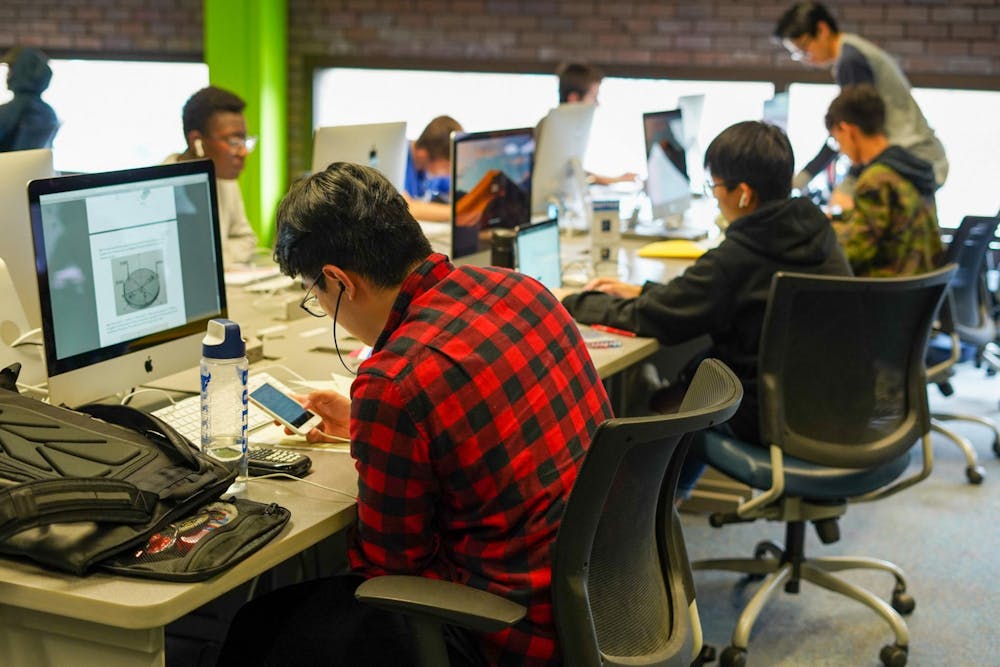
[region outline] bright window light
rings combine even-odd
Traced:
[[[558,101],[558,81],[555,75],[440,72],[351,68],[330,68],[317,71],[314,78],[313,127],[406,120],[408,137],[414,140],[433,117],[443,114],[452,115],[468,132],[534,126]],[[602,83],[598,110],[595,114],[585,166],[588,170],[610,176],[630,171],[645,176],[644,142],[642,131],[642,112],[677,108],[680,96],[703,94],[706,100],[689,164],[693,183],[700,183],[703,148],[724,128],[741,120],[761,118],[764,100],[774,95],[772,83],[688,81],[607,77]]]
[[[42,98],[54,108],[61,124],[53,144],[54,167],[59,171],[98,172],[157,164],[170,154],[184,149],[181,113],[183,104],[194,92],[208,84],[208,66],[202,63],[104,61],[100,60],[53,60],[49,61],[53,71],[52,82]],[[7,101],[12,95],[4,89],[0,102]]]

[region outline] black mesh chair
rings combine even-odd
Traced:
[[[918,277],[869,279],[777,274],[772,284],[761,343],[759,374],[761,440],[767,447],[706,431],[694,436],[693,451],[713,467],[763,493],[742,502],[734,513],[711,515],[711,525],[766,519],[786,523],[785,545],[771,541],[759,542],[752,557],[693,562],[694,571],[715,569],[742,572],[764,580],[739,617],[730,645],[719,655],[722,667],[744,666],[751,629],[765,605],[780,589],[796,594],[803,579],[858,601],[875,610],[891,627],[896,640],[883,648],[880,655],[885,666],[900,667],[907,662],[908,630],[900,615],[914,609],[901,569],[891,563],[873,558],[805,558],[805,522],[813,523],[823,544],[839,540],[838,518],[845,513],[847,504],[884,498],[924,478],[931,473],[932,457],[924,359],[929,330],[954,268],[950,267]],[[870,592],[833,575],[836,571],[865,567],[888,572],[896,579],[891,606]],[[923,464],[921,471],[903,478],[910,461],[910,449],[922,440]]]
[[[962,221],[948,247],[946,261],[958,265],[938,320],[938,333],[928,351],[928,382],[935,385],[945,397],[955,393],[950,381],[955,363],[961,360],[963,345],[971,349],[977,365],[985,364],[993,373],[1000,368],[1000,360],[994,350],[997,331],[990,309],[989,295],[985,279],[986,254],[994,237],[1000,218],[967,216]],[[994,421],[975,415],[935,412],[932,416],[932,428],[954,442],[961,450],[966,459],[966,476],[971,483],[978,484],[984,480],[984,470],[978,463],[976,453],[970,441],[947,427],[941,422],[955,420],[974,422],[992,430],[994,452],[1000,457],[1000,431]]]
[[[720,424],[732,416],[742,397],[742,387],[729,369],[716,359],[701,364],[677,414],[608,420],[599,427],[570,496],[556,540],[553,570],[553,600],[556,626],[565,664],[580,667],[603,665],[688,666],[701,649],[701,632],[690,569],[674,504],[674,494],[681,463],[687,450],[686,434]],[[520,605],[478,589],[419,577],[385,576],[368,580],[356,590],[359,600],[408,615],[413,625],[422,665],[446,665],[447,653],[439,624],[453,624],[491,633],[517,622],[526,611]]]

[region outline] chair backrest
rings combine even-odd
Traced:
[[[1000,217],[965,216],[947,248],[946,263],[956,263],[958,268],[951,284],[955,330],[961,340],[979,347],[993,340],[996,335],[995,323],[989,314],[984,269],[989,244],[994,238]]]
[[[924,359],[930,328],[955,267],[951,264],[934,272],[909,278],[853,278],[777,273],[772,282],[760,347],[759,378],[761,435],[765,442],[779,445],[786,454],[826,466],[862,468],[893,460],[902,455],[930,426]]]
[[[612,419],[599,426],[566,506],[556,542],[553,570],[553,591],[556,625],[566,665],[690,665],[693,637],[688,617],[693,596],[690,570],[674,508],[674,494],[681,463],[688,444],[685,435],[723,422],[732,416],[742,398],[742,387],[733,373],[717,359],[702,362],[678,413],[651,417]]]

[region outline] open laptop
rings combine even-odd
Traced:
[[[385,123],[334,126],[317,128],[314,137],[312,172],[316,174],[335,162],[349,162],[373,167],[382,172],[401,193],[404,187],[408,146],[405,121]]]
[[[550,289],[560,288],[562,281],[559,229],[557,219],[548,219],[543,221],[517,227],[514,246],[515,254],[515,266],[519,272],[534,278]]]

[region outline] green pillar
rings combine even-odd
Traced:
[[[239,179],[249,220],[257,232],[261,245],[270,246],[274,235],[276,206],[287,189],[286,147],[287,139],[286,126],[287,0],[204,0],[204,53],[211,84],[233,91],[247,102],[245,113],[249,134],[259,136],[258,148],[247,159],[246,166]]]

